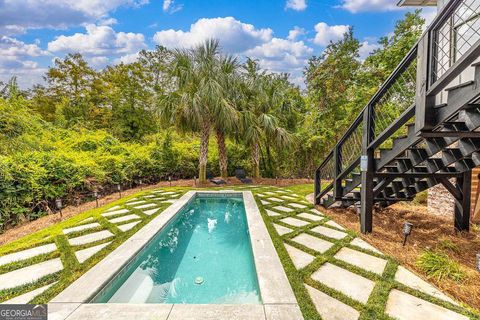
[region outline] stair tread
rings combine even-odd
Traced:
[[[453,86],[446,89],[444,90],[446,91],[450,91],[461,88],[466,87],[471,85],[476,81],[470,80],[472,81],[469,81]]]
[[[432,108],[437,109],[438,109],[446,107],[448,105],[447,103],[444,103],[436,105]]]

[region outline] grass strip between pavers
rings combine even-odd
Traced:
[[[298,185],[279,188],[272,186],[229,186],[228,189],[252,191],[264,221],[296,297],[304,318],[310,320],[317,320],[321,319],[304,285],[307,284],[348,305],[360,312],[360,319],[368,319],[393,320],[384,312],[390,290],[396,289],[462,314],[474,319],[480,319],[476,310],[460,307],[398,283],[394,279],[398,264],[395,259],[349,244],[358,235],[350,230],[343,230],[324,224],[331,219],[324,215],[320,221],[313,221],[296,215],[303,212],[309,213],[314,206],[306,202],[305,196],[313,191],[312,185]],[[177,199],[186,192],[196,188],[168,187],[160,190],[177,192],[171,196],[149,191],[142,191],[111,203],[102,207],[86,211],[66,220],[0,247],[0,256],[50,243],[57,244],[57,251],[1,266],[0,274],[54,258],[60,258],[64,266],[63,270],[42,278],[32,283],[19,286],[11,289],[0,291],[0,301],[4,301],[51,283],[57,283],[35,298],[31,303],[46,303],[54,297],[150,221],[172,204],[161,202],[170,199]],[[333,264],[375,282],[375,287],[365,305],[347,296],[312,279],[311,275],[327,262]],[[343,247],[348,247],[388,261],[382,276],[334,258],[335,254]],[[333,243],[332,247],[322,254],[290,240],[302,232]],[[296,269],[285,248],[284,242],[315,257],[311,263],[300,270]],[[96,232],[102,230],[109,230],[115,236],[86,244],[75,246],[69,244],[68,239]],[[110,242],[107,246],[81,264],[76,260],[75,251]],[[151,215],[145,215],[143,211],[125,203],[134,199],[147,201],[141,204],[153,203],[157,205],[158,211]],[[310,230],[319,225],[346,233],[346,237],[339,240],[330,238]],[[98,222],[101,226],[64,235],[62,229],[93,222]],[[129,213],[106,217],[100,214],[115,206],[129,209]],[[303,227],[297,227],[286,224],[279,220],[290,217],[310,223]],[[128,214],[137,214],[141,219],[134,219],[115,224],[108,220]],[[276,233],[273,223],[295,230],[282,236]],[[124,233],[117,226],[140,220],[137,225]],[[283,212],[273,208],[280,205],[291,208],[293,212]],[[264,205],[259,201],[274,197],[283,201],[272,201]],[[270,217],[266,213],[266,209],[277,212],[279,216]],[[296,208],[288,205],[292,203],[306,205],[306,208]],[[221,185],[221,187],[200,190],[216,190],[228,188]],[[154,198],[144,198],[145,195],[154,195]],[[295,199],[284,199],[284,195]],[[93,220],[84,222],[90,216]]]

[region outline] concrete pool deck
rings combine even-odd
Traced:
[[[49,303],[49,319],[138,319],[273,319],[281,320],[286,319],[303,319],[302,315],[294,294],[274,246],[251,191],[189,191],[176,201],[162,213],[147,224],[53,299]],[[262,302],[262,304],[235,305],[209,304],[200,305],[192,304],[115,304],[107,303],[97,304],[89,303],[94,296],[118,274],[122,272],[123,269],[161,229],[167,225],[172,219],[197,193],[202,194],[242,194],[249,228],[250,237]]]

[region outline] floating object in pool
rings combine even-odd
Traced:
[[[196,283],[194,284],[201,285],[204,281],[203,277],[199,277],[201,276],[197,277],[196,277],[194,282]]]

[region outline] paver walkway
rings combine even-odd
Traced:
[[[118,235],[128,232],[147,219],[151,219],[169,205],[161,205],[162,202],[173,202],[184,192],[167,192],[158,190],[147,194],[132,198],[121,204],[102,211],[95,216],[91,216],[65,226],[61,231],[61,236],[71,249],[71,255],[75,257],[78,263],[82,265],[112,243]],[[47,243],[15,252],[5,254],[0,256],[0,303],[15,303],[24,304],[29,302],[48,291],[58,283],[58,278],[56,274],[65,270],[56,243]],[[8,299],[2,298],[2,290],[9,290]],[[106,230],[106,225],[113,226]]]
[[[467,320],[469,312],[461,307],[452,299],[433,286],[402,266],[398,266],[396,262],[359,237],[353,232],[346,229],[294,194],[286,194],[280,197],[284,202],[267,203],[257,202],[265,213],[264,219],[273,225],[272,236],[280,238],[284,245],[286,254],[293,265],[300,273],[293,277],[302,277],[306,294],[310,297],[314,309],[325,320],[347,320],[389,318],[404,320]],[[269,191],[259,190],[265,195],[273,191]]]
[[[237,189],[253,190],[266,223],[272,225],[269,230],[274,241],[280,241],[280,246],[276,246],[280,256],[285,255],[281,262],[291,264],[286,270],[290,279],[291,272],[297,272],[290,281],[300,281],[294,288],[298,297],[310,297],[306,307],[326,320],[355,320],[361,318],[368,319],[389,317],[404,320],[466,320],[471,313],[433,286],[402,266],[398,266],[395,261],[329,218],[297,195],[286,190],[270,187],[251,187],[243,186]],[[115,206],[72,224],[65,226],[58,237],[62,237],[63,245],[69,246],[70,254],[82,266],[105,250],[121,235],[128,236],[138,225],[156,216],[167,206],[166,201],[172,202],[182,194],[172,191],[156,190]],[[70,267],[62,263],[59,252],[62,248],[57,248],[58,240],[43,243],[17,252],[8,252],[0,257],[0,302],[13,303],[27,303],[50,292],[60,281],[58,275]],[[265,309],[265,316],[272,319],[288,319],[288,305],[284,315],[271,314],[271,310]],[[7,299],[1,294],[5,288],[11,291]]]

